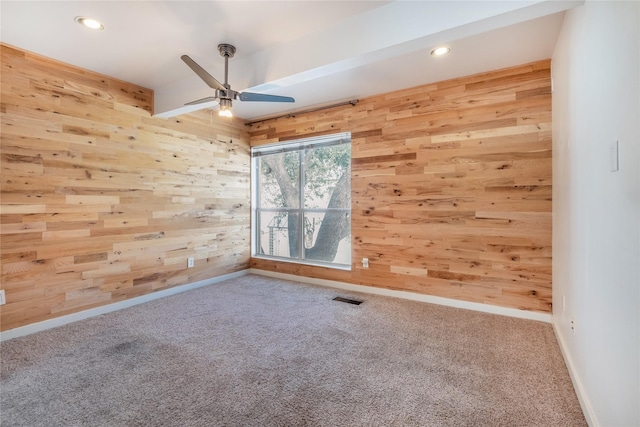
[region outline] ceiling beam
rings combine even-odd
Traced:
[[[564,1],[426,2],[396,1],[338,22],[333,26],[292,41],[246,56],[230,60],[229,67],[230,83],[234,90],[270,93],[287,96],[287,87],[409,53],[566,10],[579,5],[584,1]],[[193,76],[155,90],[155,115],[159,117],[170,117],[204,108],[214,107],[218,102],[188,106],[184,103],[213,95],[212,90],[194,74]],[[220,69],[208,71],[216,77],[221,79]],[[234,109],[241,111],[242,107],[235,103]],[[221,66],[225,62],[219,57]]]

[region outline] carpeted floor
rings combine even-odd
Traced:
[[[246,276],[2,343],[0,348],[1,426],[481,426],[582,426],[586,424],[550,324],[371,295],[359,294],[251,275]],[[338,295],[365,301],[360,306],[331,300]]]

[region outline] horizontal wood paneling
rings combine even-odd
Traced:
[[[6,291],[7,304],[0,307],[2,331],[50,318],[247,268],[249,260],[249,168],[248,135],[242,122],[219,119],[204,111],[167,120],[151,118],[153,94],[150,90],[73,67],[7,46],[2,44],[1,97],[1,221],[0,236],[2,289]],[[195,268],[187,269],[187,257],[195,257]]]
[[[389,288],[548,313],[551,309],[551,121],[550,60],[395,92],[362,100],[355,105],[257,123],[250,127],[251,145],[257,145],[309,136],[352,131],[352,272],[254,259],[250,263],[256,268],[372,286]],[[369,258],[370,268],[364,270],[359,263],[362,257]]]

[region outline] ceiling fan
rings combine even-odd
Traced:
[[[234,56],[236,49],[233,45],[227,44],[219,44],[218,47],[219,54],[225,58],[225,71],[224,84],[222,84],[200,66],[187,55],[182,55],[181,58],[208,86],[216,90],[215,95],[187,103],[184,105],[192,105],[209,102],[219,99],[220,110],[219,113],[221,116],[232,117],[231,109],[233,100],[238,99],[241,101],[282,102],[295,102],[294,98],[289,97],[248,92],[239,92],[232,90],[228,82],[228,60]]]

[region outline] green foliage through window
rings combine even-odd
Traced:
[[[254,217],[253,238],[254,256],[290,260],[314,264],[350,266],[351,262],[351,151],[350,134],[346,133],[326,137],[305,139],[283,144],[255,147],[252,151],[254,178],[253,195]]]

